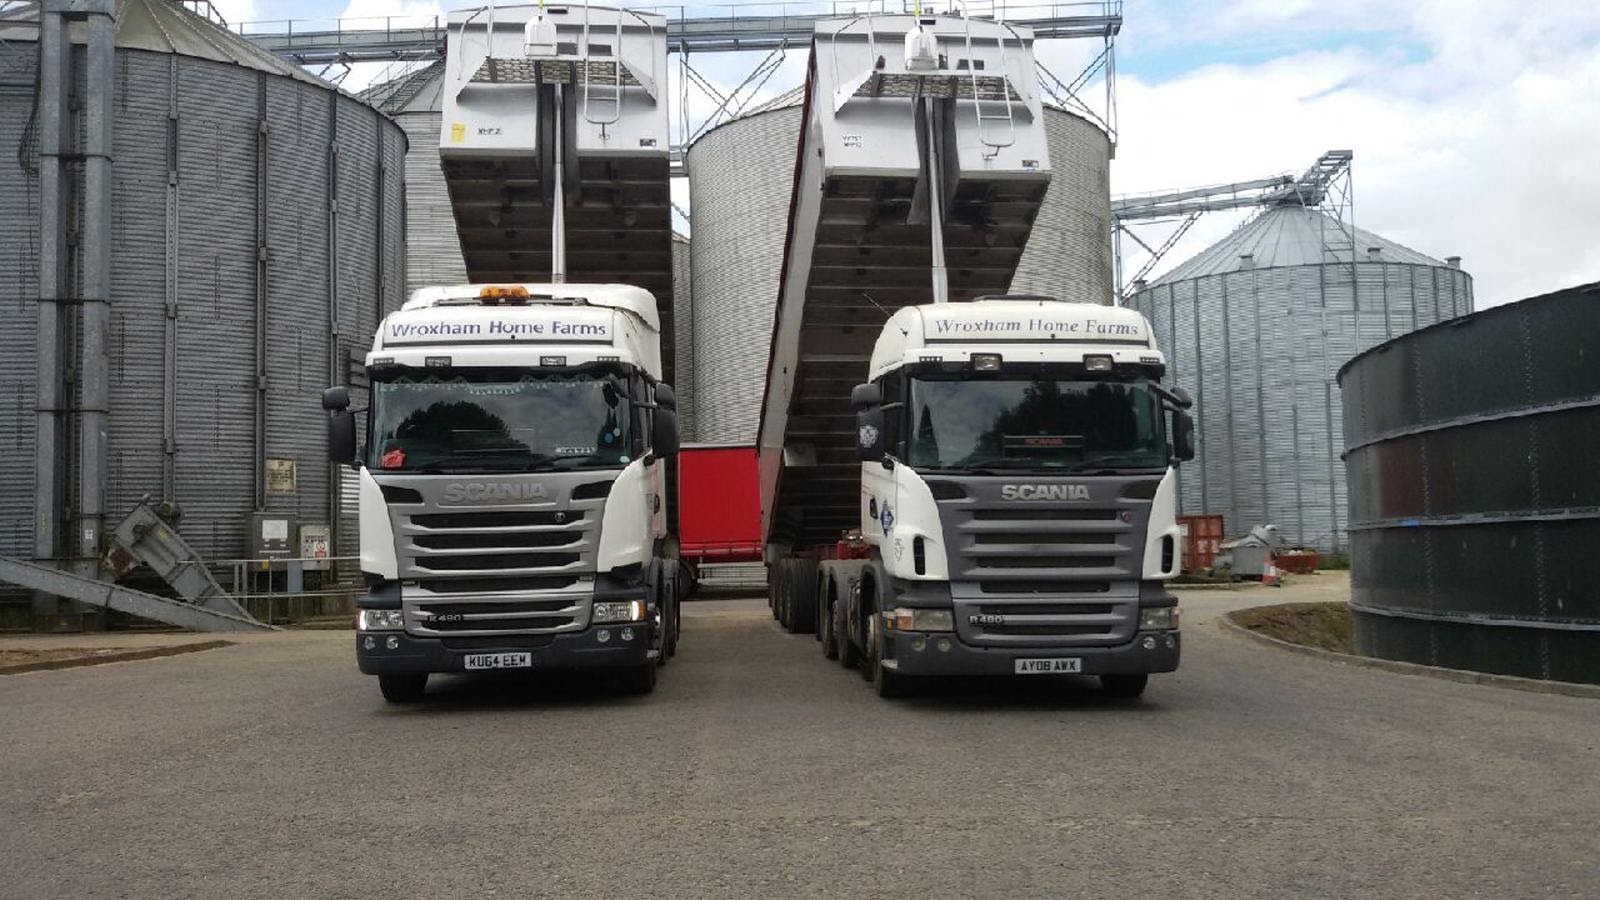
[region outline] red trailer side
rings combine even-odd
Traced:
[[[759,562],[763,559],[757,457],[755,447],[716,445],[699,446],[685,445],[678,458],[678,534],[680,558],[693,565],[723,562]]]

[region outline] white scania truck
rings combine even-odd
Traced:
[[[397,703],[421,698],[430,673],[499,669],[611,668],[639,693],[653,689],[657,668],[677,642],[676,554],[664,520],[665,460],[677,451],[676,401],[662,381],[655,299],[633,286],[524,284],[425,288],[382,322],[366,361],[371,387],[364,449],[359,449],[347,389],[331,388],[323,397],[331,417],[330,457],[355,466],[359,480],[361,567],[370,587],[360,601],[356,654],[362,672],[378,676],[384,697]]]
[[[813,41],[796,177],[760,427],[761,507],[773,612],[791,632],[817,634],[827,655],[859,669],[886,696],[921,676],[1092,674],[1114,695],[1137,696],[1151,673],[1175,669],[1180,650],[1175,600],[1162,586],[1180,567],[1173,464],[1193,454],[1187,395],[1159,383],[1166,366],[1144,319],[1084,282],[1081,296],[1062,298],[1006,296],[1051,176],[1030,31],[1020,26],[958,17],[860,15],[818,24]]]
[[[678,450],[670,340],[672,289],[665,20],[661,15],[596,6],[490,5],[449,14],[439,151],[470,285],[423,288],[380,325],[366,364],[371,390],[364,451],[359,453],[346,388],[328,390],[333,459],[359,468],[362,568],[371,586],[360,605],[357,659],[392,702],[418,699],[431,673],[504,668],[600,668],[620,670],[633,690],[648,691],[676,643],[676,548],[665,527],[665,460]]]
[[[1176,518],[1175,463],[1193,456],[1188,396],[1159,383],[1165,367],[1144,317],[1130,310],[1033,298],[1000,298],[902,309],[887,322],[873,353],[868,381],[853,390],[861,471],[861,540],[869,549],[865,559],[821,561],[814,579],[806,562],[789,562],[785,574],[816,590],[816,621],[825,652],[861,669],[885,695],[896,693],[914,676],[1095,674],[1113,696],[1138,696],[1152,673],[1174,671],[1180,655],[1177,603],[1162,583],[1179,572],[1181,540]]]

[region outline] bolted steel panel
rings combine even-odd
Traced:
[[[39,186],[36,164],[37,142],[27,138],[38,53],[34,43],[0,42],[0,146],[9,151],[0,156],[0,227],[0,337],[0,555],[28,556],[33,548],[35,407],[36,403],[36,348]]]
[[[1397,335],[1453,317],[1452,310],[1470,310],[1470,276],[1437,262],[1366,232],[1357,232],[1358,262],[1303,263],[1316,255],[1306,246],[1317,239],[1317,213],[1285,208],[1267,211],[1166,277],[1129,298],[1129,305],[1150,317],[1170,363],[1169,377],[1195,394],[1198,454],[1180,473],[1180,508],[1186,514],[1223,514],[1228,534],[1238,534],[1257,524],[1278,524],[1290,541],[1330,552],[1347,547],[1347,487],[1339,461],[1345,425],[1335,374],[1339,366],[1360,351]],[[1244,268],[1234,251],[1254,252],[1254,265]],[[1270,266],[1275,254],[1296,264]]]
[[[1600,594],[1595,593],[1586,563],[1600,537],[1600,475],[1586,449],[1600,439],[1600,312],[1600,283],[1503,306],[1390,341],[1351,360],[1338,372],[1345,412],[1346,465],[1351,494],[1352,600],[1357,651],[1373,656],[1535,678],[1600,683]],[[1470,305],[1470,286],[1457,272],[1446,279],[1459,309]]]
[[[1010,293],[1042,294],[1073,302],[1111,304],[1113,293],[1113,273],[1109,181],[1110,143],[1104,132],[1086,120],[1061,110],[1046,107],[1043,113],[1052,177],[1011,283]]]
[[[797,105],[748,115],[710,131],[690,148],[686,162],[691,188],[694,368],[696,441],[754,444],[758,428],[793,178],[801,111]]]
[[[182,532],[204,556],[230,555],[243,548],[255,484],[253,347],[255,341],[254,232],[256,79],[254,73],[207,61],[178,57],[179,108],[177,160],[180,206],[177,226],[176,339],[177,420],[176,501],[183,513]]]

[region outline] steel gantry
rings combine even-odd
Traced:
[[[1349,150],[1328,150],[1299,176],[1284,174],[1260,179],[1172,191],[1123,196],[1112,201],[1115,262],[1119,301],[1126,296],[1128,287],[1140,284],[1204,213],[1240,209],[1261,209],[1288,204],[1327,212],[1330,231],[1323,233],[1324,262],[1354,262],[1354,234],[1350,172],[1353,153]],[[1131,277],[1124,278],[1122,240],[1125,235],[1150,255]],[[1135,223],[1139,226],[1174,225],[1162,241],[1154,246],[1134,231]]]

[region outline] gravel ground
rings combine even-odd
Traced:
[[[354,666],[350,633],[308,632],[270,635],[199,655],[7,677],[0,687],[0,898],[41,897],[750,896],[1130,896],[1231,897],[1600,896],[1600,704],[1346,667],[1276,651],[1221,632],[1211,620],[1221,609],[1338,594],[1341,581],[1319,578],[1282,591],[1195,592],[1187,597],[1185,664],[1133,704],[1102,701],[1090,683],[953,683],[914,700],[880,702],[857,676],[822,658],[811,638],[780,634],[761,601],[727,600],[689,605],[683,647],[652,696],[636,699],[590,683],[440,679],[419,708],[389,708]]]

